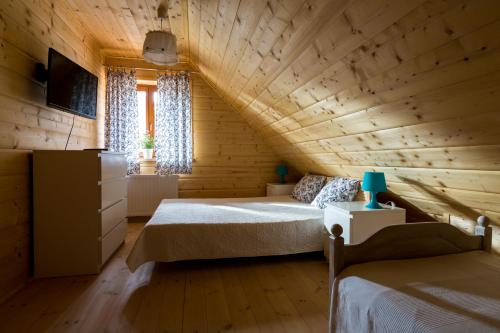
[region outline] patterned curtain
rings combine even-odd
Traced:
[[[161,175],[170,174],[187,174],[192,173],[192,139],[191,116],[191,105],[189,75],[184,73],[174,75],[168,74],[169,75],[159,74],[157,84],[157,99],[155,107],[155,137],[156,159],[156,172]]]
[[[110,151],[127,152],[128,174],[136,174],[140,172],[139,151],[139,121],[135,71],[116,70],[109,68],[107,70],[106,95],[105,126],[105,145]]]

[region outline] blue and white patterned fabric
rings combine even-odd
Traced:
[[[360,186],[360,180],[356,179],[347,178],[339,177],[334,177],[331,181],[326,184],[312,202],[311,205],[315,206],[319,208],[324,209],[328,203],[335,202],[352,201],[356,196],[359,190]]]
[[[296,200],[307,203],[311,203],[316,196],[321,190],[326,180],[326,176],[314,175],[305,175],[296,185],[291,195]]]
[[[155,138],[156,160],[156,171],[159,175],[174,174],[188,174],[192,173],[192,139],[191,116],[191,106],[190,85],[189,75],[184,73],[178,74],[160,74],[157,81],[158,85],[158,98],[155,107]]]
[[[139,151],[139,121],[135,71],[117,70],[108,67],[107,71],[106,92],[105,123],[105,147],[111,151],[127,153],[128,174],[137,174],[140,172]]]

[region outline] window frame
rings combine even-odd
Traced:
[[[136,87],[136,91],[142,91],[146,92],[146,130],[149,135],[155,137],[154,129],[155,129],[154,123],[155,117],[154,94],[157,90],[157,85],[147,85],[141,84]]]

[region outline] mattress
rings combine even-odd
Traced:
[[[299,202],[288,196],[275,196],[271,197],[210,199],[166,199],[162,201],[149,222],[146,224],[127,259],[127,264],[132,272],[145,262],[152,261],[169,262],[183,260],[279,255],[318,251],[322,250],[323,211],[308,204]]]
[[[334,284],[333,290],[331,320],[331,332],[496,332],[500,331],[500,257],[481,251],[472,251],[458,254],[416,259],[373,262],[351,266],[342,272]]]

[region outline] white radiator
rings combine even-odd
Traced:
[[[162,199],[173,198],[178,198],[178,176],[176,175],[163,176],[155,175],[132,175],[128,177],[128,216],[151,216],[158,206]]]

